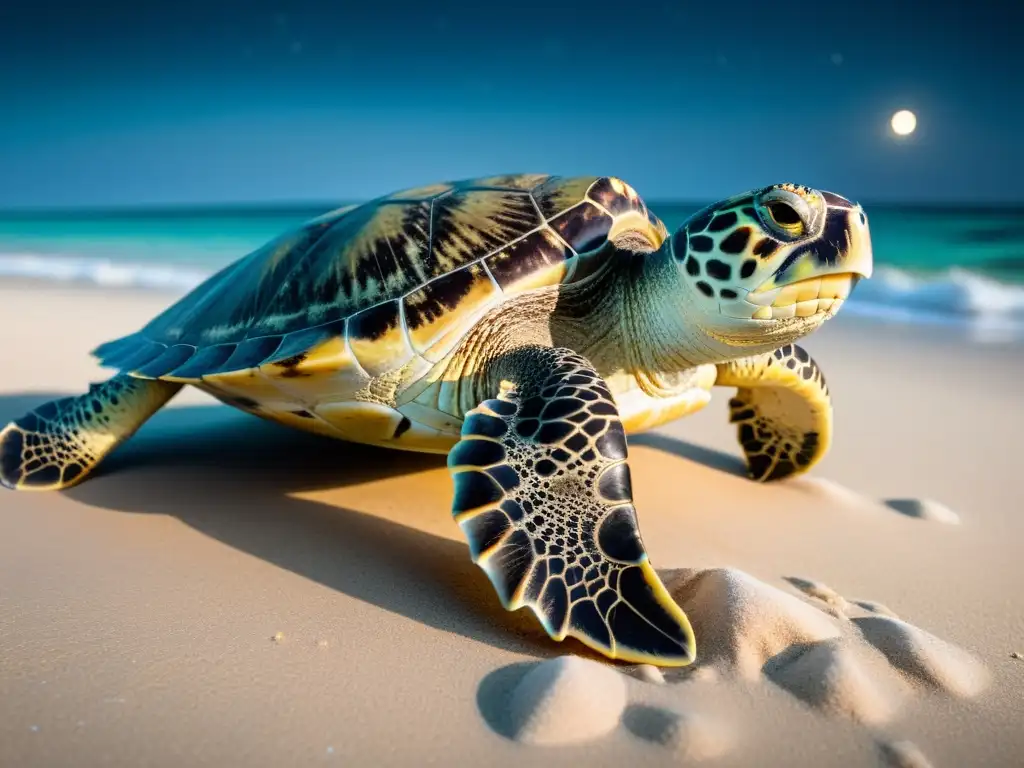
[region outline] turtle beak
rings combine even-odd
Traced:
[[[873,271],[873,254],[867,218],[861,206],[849,203],[849,208],[829,205],[822,231],[816,238],[793,245],[775,273],[750,293],[752,302],[756,295],[768,293],[816,279],[843,277],[854,284],[862,278],[870,278]]]
[[[869,278],[873,270],[873,256],[867,218],[860,206],[848,202],[848,207],[829,204],[823,229],[818,237],[795,245],[774,274],[745,297],[747,303],[753,306],[752,318],[756,320],[782,319],[792,317],[831,316],[836,313],[860,279]]]
[[[844,265],[845,269],[857,276],[855,283],[862,278],[870,278],[873,271],[873,253],[867,216],[859,205],[849,211],[849,223],[850,243]]]

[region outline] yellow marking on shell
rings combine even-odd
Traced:
[[[300,361],[292,365],[286,360],[267,364],[261,367],[263,371],[273,376],[306,375],[311,374],[337,371],[358,365],[348,346],[347,339],[344,334],[338,334],[315,346],[304,353]]]
[[[381,444],[382,445],[420,453],[447,454],[461,438],[458,433],[452,434],[410,419],[410,423],[398,437]]]
[[[545,287],[559,284],[569,280],[578,257],[573,257],[564,261],[533,272],[508,285],[504,289],[505,295],[510,296]]]
[[[550,184],[534,191],[535,197],[548,218],[555,216],[582,201],[588,191],[598,179],[598,177],[589,176],[585,177],[561,178],[555,180]]]
[[[394,444],[394,435],[402,421],[403,415],[393,408],[379,403],[363,401],[347,401],[343,402],[322,403],[316,406],[314,412],[332,426],[346,439],[356,442],[375,445]]]
[[[471,321],[458,322],[453,319],[453,324],[433,339],[431,345],[422,351],[422,357],[432,363],[438,363],[445,359],[464,337],[463,331],[470,325]]]
[[[440,379],[429,382],[429,385],[416,395],[412,401],[433,409],[439,409]]]
[[[461,413],[469,411],[461,408],[461,388],[459,379],[450,378],[447,374],[439,381],[437,388],[437,408],[441,411],[451,413]]]
[[[339,400],[351,397],[369,383],[371,377],[359,364],[349,348],[345,336],[338,335],[310,350],[301,362],[293,366],[285,366],[275,362],[261,366],[260,371],[272,380],[275,386],[287,392],[308,406],[327,400]]]
[[[287,427],[294,428],[306,432],[336,439],[346,439],[344,435],[336,428],[308,409],[296,404],[295,410],[303,410],[310,412],[311,416],[300,416],[290,410],[282,410],[265,407],[261,404],[260,408],[257,412],[258,416]]]
[[[378,206],[369,221],[362,227],[354,232],[339,254],[328,262],[325,269],[314,275],[316,291],[321,289],[334,279],[340,285],[352,286],[353,298],[365,302],[394,289],[399,289],[410,282],[411,278],[399,270],[395,270],[386,275],[381,272],[375,251],[386,241],[390,243],[396,241],[409,226],[414,230],[405,242],[405,251],[410,263],[417,267],[422,264],[429,233],[405,219],[409,206],[430,205],[426,203],[411,203],[407,205],[394,204]],[[361,270],[367,270],[370,276],[366,280],[366,289],[360,292],[357,277]],[[426,278],[422,273],[417,276],[417,282]],[[387,282],[382,285],[380,281],[382,276]]]
[[[549,178],[549,174],[514,174],[512,175],[500,175],[473,180],[473,186],[481,186],[505,188],[521,190],[530,190],[543,182]]]
[[[414,200],[436,196],[451,190],[453,188],[451,184],[445,183],[435,183],[403,190],[389,195],[384,199],[393,200],[401,200],[403,199]]]
[[[348,342],[353,355],[361,367],[373,378],[402,367],[416,354],[410,345],[403,323],[401,321],[376,338],[357,338],[349,334]]]
[[[435,219],[444,216],[448,224],[448,238],[441,238],[435,230],[432,254],[441,273],[447,273],[484,254],[496,240],[506,242],[516,239],[530,231],[541,223],[536,211],[526,195],[496,191],[469,191],[460,195],[451,206],[443,208],[443,212],[435,208]]]
[[[395,402],[399,405],[415,401],[431,408],[436,407],[436,393],[431,392],[436,386],[439,375],[439,371],[444,365],[434,364],[418,356],[413,358],[413,363],[420,361],[430,367],[423,370],[421,374],[415,377],[402,377],[402,383],[395,395]]]
[[[430,386],[430,373],[437,368],[436,364],[418,355],[413,355],[409,361],[398,370],[388,375],[389,385],[394,390],[383,400],[391,405],[411,400],[425,388]]]
[[[256,368],[211,375],[202,377],[201,382],[206,387],[229,398],[243,398],[255,401],[270,410],[288,410],[295,405],[294,398],[283,392]]]
[[[561,250],[568,254],[569,258],[529,272],[525,274],[518,280],[505,286],[502,290],[505,295],[509,296],[565,282],[570,279],[577,260],[572,254],[571,248],[549,227],[545,227],[539,230],[544,241],[544,247]],[[498,269],[504,260],[513,257],[512,253],[508,250],[503,250],[489,256],[484,262]]]
[[[414,328],[408,328],[409,340],[414,351],[431,362],[440,362],[461,339],[466,328],[476,319],[485,312],[501,297],[501,293],[482,265],[475,265],[472,270],[473,281],[468,292],[458,300],[458,305],[455,309],[438,308],[435,317]],[[405,297],[404,302],[409,307],[415,308],[444,297],[432,296],[429,284]]]
[[[450,414],[439,411],[436,407],[417,401],[410,401],[399,406],[398,410],[410,419],[413,423],[428,427],[450,436],[459,438],[463,421]]]
[[[640,197],[636,190],[629,184],[620,178],[616,177],[608,177],[610,185],[616,193],[624,197],[634,205],[639,207],[640,203]]]

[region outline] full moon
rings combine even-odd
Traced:
[[[897,135],[904,136],[911,134],[916,129],[917,119],[914,113],[908,110],[900,110],[893,114],[890,122],[892,129]]]

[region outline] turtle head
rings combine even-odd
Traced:
[[[706,334],[730,346],[744,347],[784,344],[806,335],[838,311],[858,280],[872,275],[872,252],[867,219],[861,207],[838,195],[793,184],[777,184],[716,203],[693,215],[673,236],[671,249],[687,293],[687,311]]]

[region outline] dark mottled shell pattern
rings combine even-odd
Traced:
[[[564,178],[535,174],[502,176],[437,184],[388,195],[364,204],[334,210],[273,241],[214,275],[135,334],[104,344],[93,352],[103,364],[144,377],[186,381],[273,364],[286,368],[315,348],[339,342],[370,376],[384,372],[416,354],[431,363],[442,359],[481,312],[510,294],[571,281],[581,260],[601,249],[611,235],[625,228],[642,230],[658,244],[668,233],[630,186],[612,177]]]

